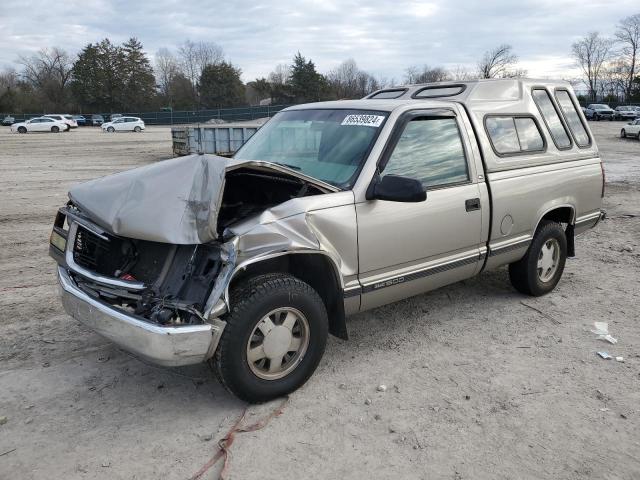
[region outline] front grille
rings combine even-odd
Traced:
[[[82,267],[94,271],[98,270],[100,259],[109,254],[111,246],[109,241],[105,240],[97,235],[79,226],[78,228],[73,250],[73,254],[75,263]]]

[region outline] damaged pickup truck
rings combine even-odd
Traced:
[[[568,83],[519,79],[413,85],[378,91],[361,100],[299,105],[278,113],[230,159],[200,154],[169,160],[84,183],[69,190],[69,203],[58,211],[51,236],[50,253],[57,262],[62,301],[68,314],[127,350],[154,363],[171,367],[210,361],[222,383],[237,396],[251,402],[264,401],[296,390],[313,374],[323,354],[328,333],[347,339],[346,316],[466,279],[488,269],[508,265],[511,282],[519,292],[539,296],[551,291],[561,278],[566,258],[575,254],[575,236],[596,225],[603,216],[604,173],[596,146]]]

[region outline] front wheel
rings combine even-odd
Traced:
[[[521,293],[534,296],[541,296],[553,290],[562,276],[567,256],[567,241],[565,233],[561,225],[555,222],[542,220],[524,257],[518,261],[509,265],[509,275],[512,285]]]
[[[115,131],[114,127],[108,127],[107,130],[107,132],[112,133],[116,132]]]
[[[19,131],[17,132],[23,134],[27,133],[27,131],[26,127],[21,127],[23,126],[19,127],[18,127],[17,131]]]
[[[283,274],[255,276],[234,289],[231,294],[232,310],[225,319],[227,323],[212,365],[221,383],[232,393],[243,400],[254,403],[267,401],[288,394],[303,385],[312,375],[319,363],[324,352],[328,333],[328,319],[325,305],[316,291],[306,283],[292,276]]]
[[[620,137],[622,138],[626,138],[626,130],[624,129],[622,129],[620,133]]]

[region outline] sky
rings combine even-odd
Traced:
[[[571,44],[589,31],[596,30],[606,35],[612,35],[616,24],[622,17],[640,12],[639,4],[626,0],[511,0],[482,1],[466,0],[426,1],[408,0],[386,1],[323,0],[319,1],[247,0],[218,1],[192,0],[64,0],[58,3],[45,0],[0,1],[0,67],[17,67],[15,61],[19,55],[29,55],[44,47],[61,47],[74,54],[87,44],[107,37],[118,44],[135,35],[151,57],[162,47],[174,49],[185,40],[215,42],[223,48],[227,59],[240,68],[245,81],[268,75],[278,63],[289,63],[297,51],[314,61],[319,71],[327,72],[349,58],[355,59],[359,67],[379,77],[401,81],[408,66],[425,64],[450,68],[461,65],[473,70],[484,51],[503,43],[510,44],[520,60],[519,67],[527,70],[530,77],[570,78],[579,75],[569,55]]]

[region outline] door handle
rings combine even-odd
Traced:
[[[465,201],[465,208],[467,212],[478,210],[480,210],[481,207],[479,198],[472,198],[474,199],[469,199]]]

